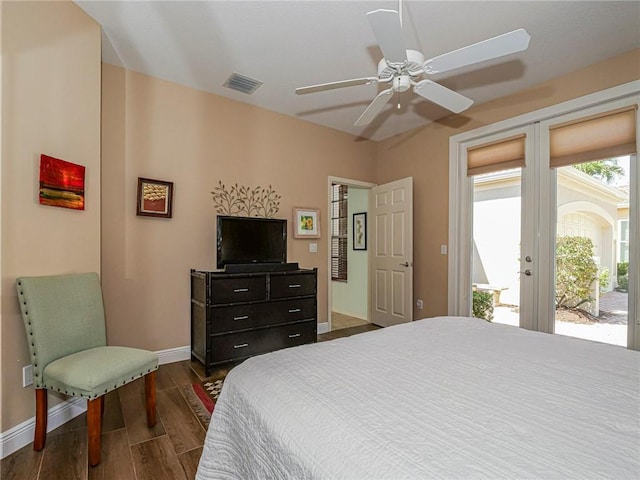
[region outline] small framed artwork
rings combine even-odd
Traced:
[[[85,188],[85,166],[75,164],[59,159],[42,154],[40,158],[39,203],[43,205],[59,207],[78,210],[84,210]]]
[[[365,212],[353,214],[353,250],[367,250],[367,213]]]
[[[137,204],[137,216],[147,216],[163,218],[171,218],[172,214],[173,182],[169,182],[138,177]]]
[[[293,212],[294,238],[320,238],[320,213],[319,209],[306,208],[298,207],[294,207]]]

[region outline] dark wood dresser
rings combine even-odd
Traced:
[[[204,364],[207,377],[213,366],[227,362],[242,360],[252,356],[284,348],[317,341],[317,268],[269,272],[226,273],[218,271],[191,270],[191,356]]]

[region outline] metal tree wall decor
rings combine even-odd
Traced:
[[[235,184],[227,188],[220,180],[218,186],[211,192],[214,205],[218,213],[225,215],[232,215],[254,217],[272,218],[279,210],[281,196],[274,191],[271,185],[266,188],[259,186],[252,188]]]

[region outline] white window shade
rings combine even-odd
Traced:
[[[526,136],[523,134],[495,142],[470,148],[467,150],[467,175],[470,176],[495,172],[515,168],[524,167],[525,163],[525,142]]]
[[[635,108],[632,107],[578,120],[550,127],[550,166],[554,168],[587,162],[612,158],[637,152],[636,141]]]

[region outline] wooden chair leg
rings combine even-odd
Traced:
[[[153,371],[145,375],[145,391],[146,405],[147,423],[148,427],[153,427],[156,423],[156,371]]]
[[[35,389],[36,399],[36,420],[33,449],[38,452],[44,448],[46,441],[47,426],[48,406],[48,395],[46,389]]]
[[[103,402],[103,397],[99,397],[93,400],[88,400],[87,405],[88,442],[88,453],[89,465],[93,467],[99,464],[101,459],[101,406]]]

